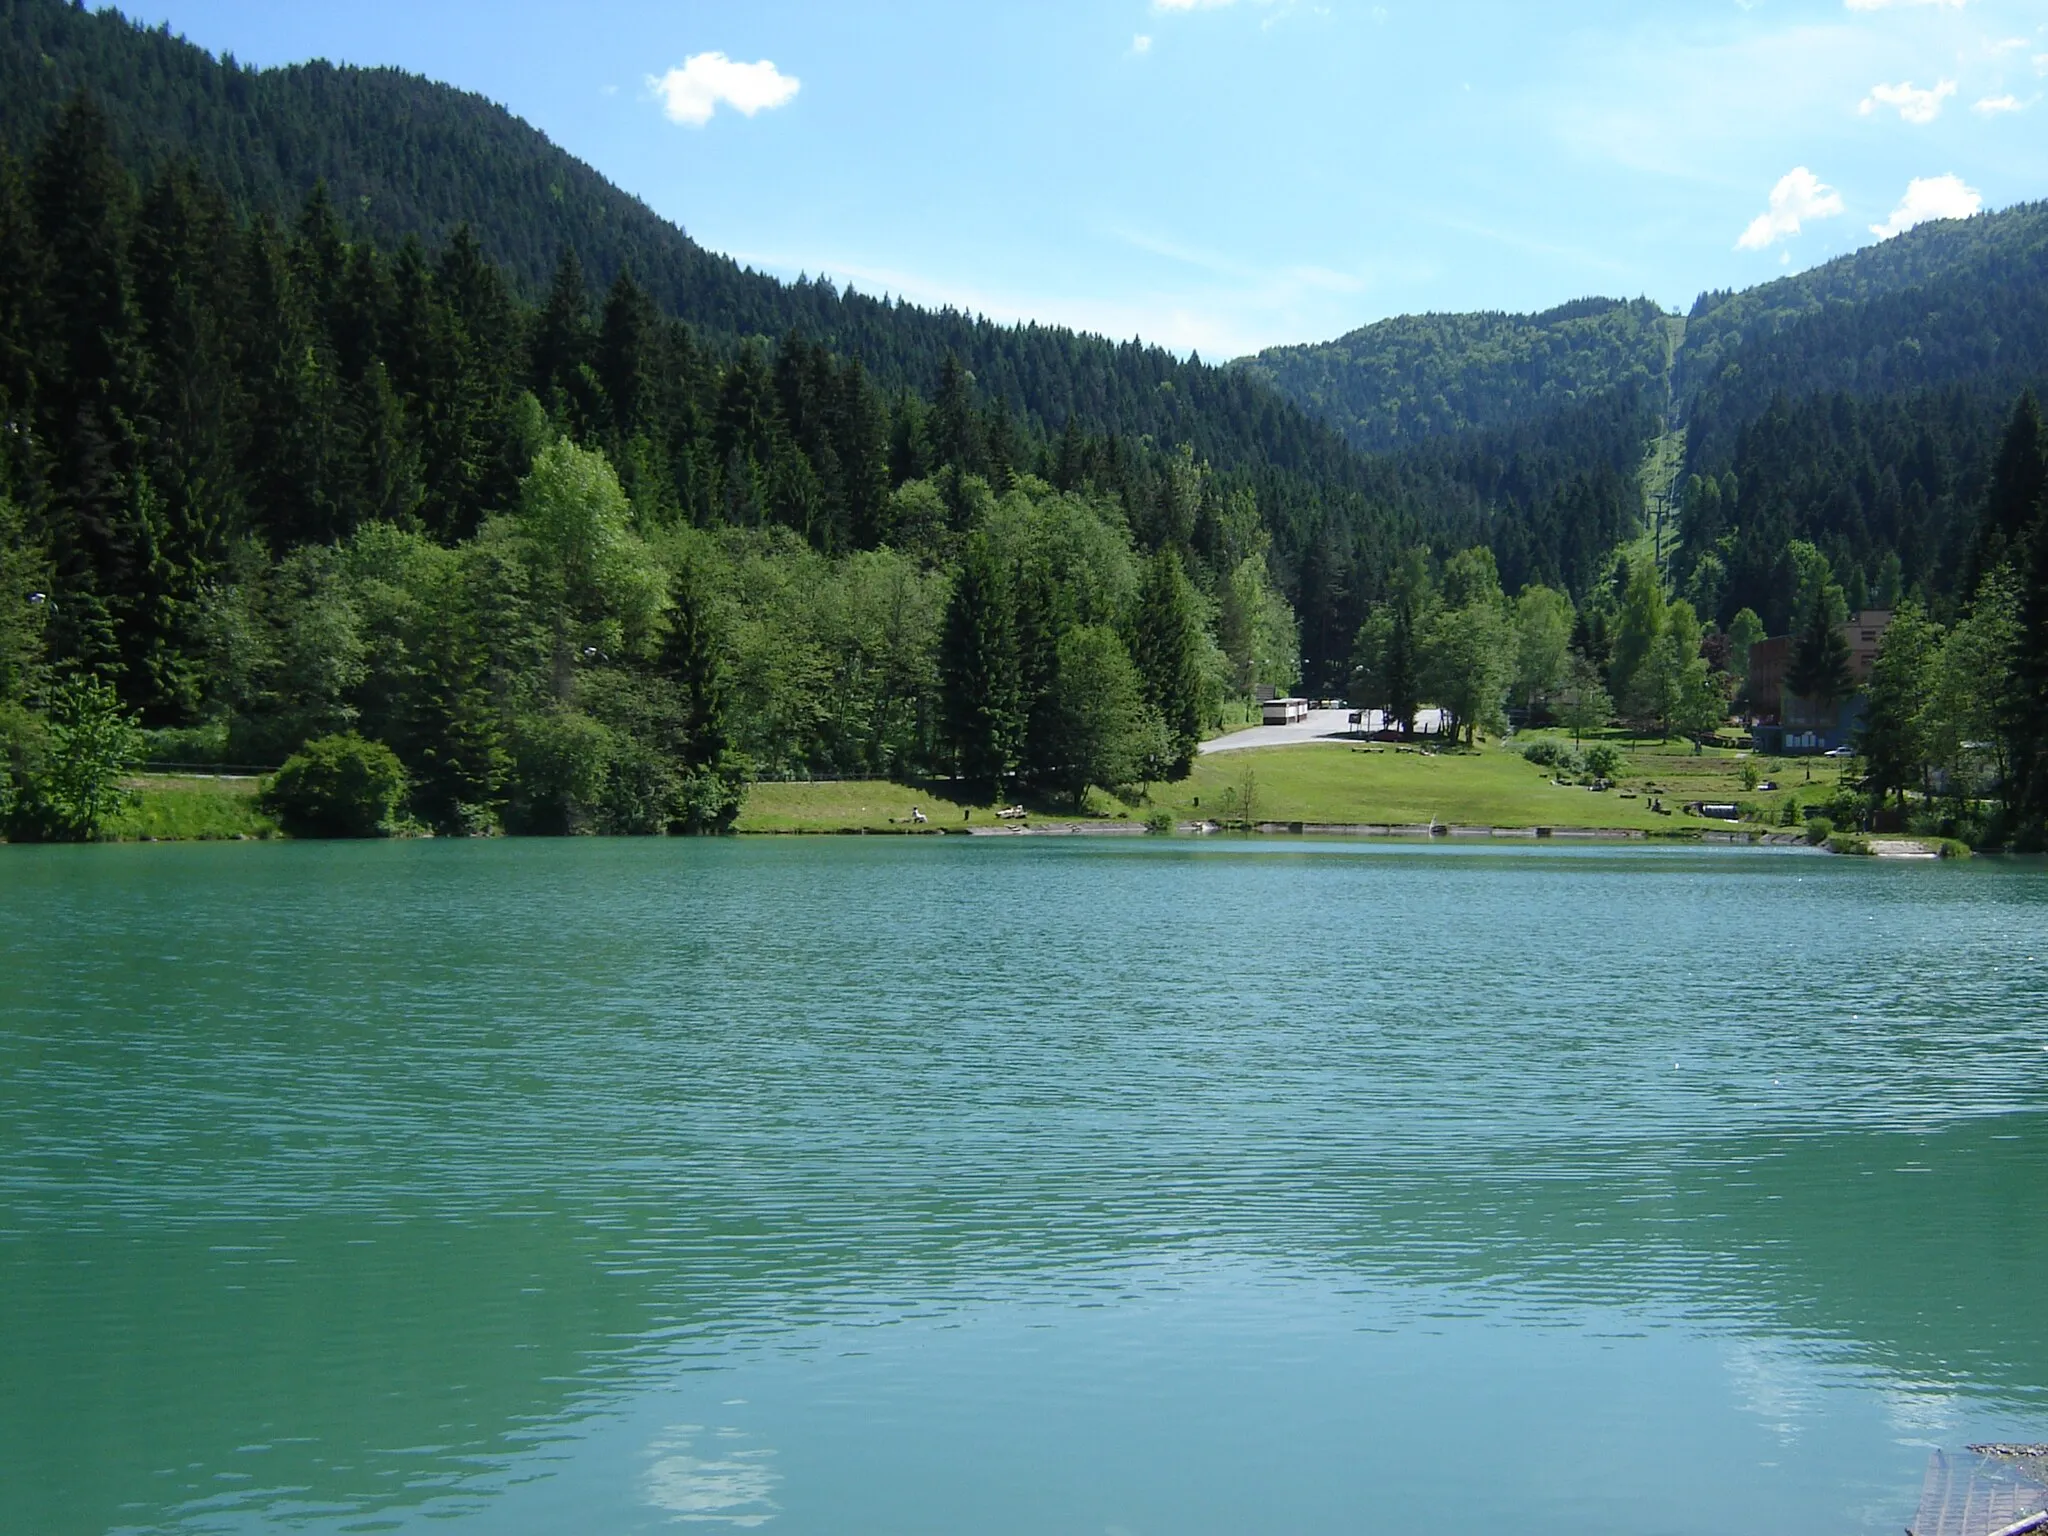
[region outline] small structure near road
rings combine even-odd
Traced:
[[[1309,711],[1309,701],[1304,698],[1289,697],[1272,699],[1261,702],[1262,724],[1269,726],[1283,726],[1300,724],[1306,721]]]

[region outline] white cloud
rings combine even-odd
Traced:
[[[1922,125],[1933,122],[1939,114],[1942,102],[1958,90],[1956,81],[1943,80],[1931,89],[1916,88],[1911,82],[1875,85],[1859,106],[1859,112],[1866,116],[1873,114],[1880,106],[1895,107],[1905,122]]]
[[[747,116],[784,106],[799,93],[801,82],[795,77],[782,74],[772,62],[737,63],[720,51],[692,55],[683,65],[660,77],[648,77],[649,88],[663,99],[665,113],[671,121],[692,126],[705,126],[722,103]]]
[[[2001,96],[1982,99],[1975,103],[1973,110],[1987,116],[2022,111],[2025,106],[2015,96],[2008,94]]]
[[[2038,73],[2048,74],[2048,52],[2033,57],[2033,63]]]
[[[1846,210],[1840,193],[1825,185],[1806,167],[1800,166],[1791,171],[1776,184],[1769,195],[1768,209],[1752,221],[1738,242],[1737,249],[1762,251],[1780,239],[1800,234],[1804,222],[1838,216]]]
[[[1922,223],[1934,220],[1967,218],[1979,212],[1983,203],[1982,195],[1953,174],[1929,178],[1917,178],[1911,181],[1903,199],[1886,224],[1870,226],[1871,232],[1882,239],[1892,238]]]
[[[1153,43],[1152,37],[1145,34],[1138,34],[1133,37],[1131,48],[1132,53],[1138,55],[1146,54],[1151,50]]]

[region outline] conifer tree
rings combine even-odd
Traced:
[[[596,372],[607,399],[614,444],[623,444],[647,428],[647,414],[655,402],[653,387],[654,348],[660,322],[652,301],[627,271],[621,271],[606,299],[596,350]]]
[[[1169,749],[1160,777],[1180,779],[1188,772],[1201,739],[1203,719],[1202,678],[1203,631],[1192,588],[1176,550],[1162,548],[1147,565],[1131,629],[1130,653],[1143,686],[1146,701],[1165,723]]]
[[[944,735],[959,775],[972,790],[998,794],[1016,767],[1022,727],[1014,587],[985,539],[970,540],[947,611],[944,632],[941,685]]]
[[[2038,400],[2030,389],[2021,396],[2008,423],[1996,461],[1977,536],[1971,552],[1970,589],[1973,593],[1984,576],[2001,565],[2011,563],[2017,569],[2025,556],[2026,539],[2048,488],[2048,433],[2044,431]]]
[[[982,415],[975,407],[973,378],[956,353],[948,352],[941,368],[938,385],[926,426],[933,468],[952,468],[963,474],[983,474],[987,468],[987,452]]]
[[[2008,772],[2012,781],[2011,805],[2022,841],[2032,848],[2048,842],[2048,486],[2038,496],[2024,542],[2018,551],[2021,581],[2018,633],[2007,709]]]
[[[1850,695],[1854,687],[1848,643],[1824,593],[1818,593],[1809,599],[1807,614],[1785,673],[1789,692],[1825,713]]]
[[[1868,768],[1868,787],[1880,808],[1888,796],[1895,798],[1898,811],[1905,812],[1907,791],[1922,781],[1931,754],[1925,722],[1927,706],[1935,688],[1941,633],[1915,604],[1907,603],[1897,611],[1887,629],[1873,666],[1859,746]]]
[[[590,320],[588,291],[581,264],[572,247],[562,253],[547,297],[534,328],[529,367],[530,386],[549,409],[567,415],[580,430],[588,428],[588,401],[584,389],[585,371],[592,361],[595,340]]]

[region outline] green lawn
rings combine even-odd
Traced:
[[[144,776],[127,781],[137,794],[137,802],[115,820],[108,832],[117,840],[202,841],[279,836],[275,822],[258,809],[255,801],[262,782],[254,778],[183,778]]]
[[[1823,802],[1838,790],[1840,765],[1816,760],[1754,760],[1760,774],[1782,786],[1774,792],[1744,790],[1740,776],[1746,756],[1731,749],[1694,754],[1689,745],[1616,739],[1627,763],[1615,789],[1602,792],[1550,783],[1550,775],[1512,750],[1489,744],[1476,754],[1426,755],[1389,746],[1297,745],[1203,756],[1184,783],[1151,786],[1150,799],[1126,804],[1092,791],[1084,816],[1141,820],[1163,809],[1179,821],[1240,819],[1243,780],[1248,768],[1254,776],[1257,820],[1271,822],[1617,829],[1682,833],[1726,826],[1681,814],[1688,801],[1737,801],[1755,810],[1752,828],[1777,828],[1783,806]],[[930,821],[917,832],[955,831],[968,824],[963,804],[921,788],[874,781],[869,783],[772,783],[752,785],[735,830],[744,833],[908,831],[910,807],[921,807]],[[1034,806],[1034,821],[1067,820],[1077,813],[1062,807]],[[990,807],[973,807],[971,825],[994,825]],[[1677,814],[1659,815],[1649,808],[1653,796]]]
[[[1386,746],[1301,745],[1204,756],[1186,783],[1153,788],[1153,800],[1180,819],[1238,820],[1246,769],[1253,773],[1258,821],[1377,824],[1636,829],[1670,833],[1719,825],[1681,814],[1688,801],[1736,801],[1755,808],[1757,825],[1774,824],[1787,799],[1810,804],[1835,794],[1840,766],[1756,760],[1760,774],[1781,784],[1779,792],[1745,791],[1740,776],[1745,757],[1728,749],[1694,754],[1689,744],[1642,742],[1617,737],[1613,742],[1627,761],[1615,789],[1602,792],[1550,783],[1550,775],[1513,750],[1489,745],[1476,754],[1427,755]],[[1653,796],[1678,815],[1659,815],[1649,808]]]
[[[1653,815],[1646,799],[1627,799],[1616,793],[1552,786],[1543,772],[1516,754],[1491,748],[1476,754],[1431,755],[1394,749],[1316,743],[1203,756],[1186,782],[1154,789],[1153,798],[1180,819],[1240,819],[1247,771],[1253,778],[1254,817],[1259,821],[1421,825],[1430,824],[1519,827],[1541,826],[1664,829],[1689,819]]]
[[[757,783],[750,786],[735,830],[742,833],[831,832],[850,831],[937,833],[963,825],[965,806],[927,791],[882,781],[833,783]],[[925,826],[912,826],[909,816],[913,807],[920,808],[929,820]],[[992,810],[976,810],[974,820],[985,825],[995,822]]]

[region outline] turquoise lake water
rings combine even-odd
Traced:
[[[1897,1532],[1912,1515],[1929,1447],[2048,1435],[2048,868],[2018,864],[1896,865],[1783,852],[1239,843],[809,840],[0,849],[0,1532],[763,1530],[777,1536],[1174,1536],[1501,1529],[1536,1535]]]

